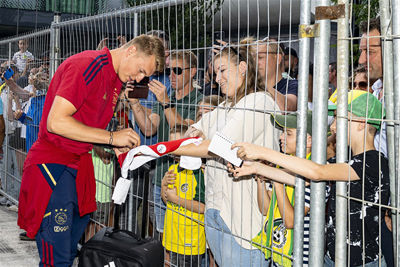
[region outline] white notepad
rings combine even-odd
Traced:
[[[238,167],[240,167],[242,163],[241,159],[237,157],[237,152],[238,148],[236,148],[232,150],[231,148],[234,143],[234,142],[222,134],[218,132],[216,132],[212,139],[210,144],[207,150],[219,156],[229,162]]]

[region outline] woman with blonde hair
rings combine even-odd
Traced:
[[[201,136],[205,139],[200,146],[188,145],[180,148],[173,153],[177,155],[186,155],[207,158],[205,173],[206,191],[205,202],[206,206],[205,219],[206,239],[219,267],[230,266],[267,266],[264,255],[261,251],[252,246],[251,241],[258,233],[263,226],[264,219],[258,208],[257,199],[257,182],[250,177],[239,179],[232,179],[228,173],[225,160],[220,158],[208,151],[209,142],[217,132],[234,142],[244,141],[259,144],[279,151],[279,132],[271,123],[270,114],[279,109],[271,95],[263,91],[257,78],[256,64],[252,55],[249,45],[231,45],[227,44],[221,48],[215,57],[214,64],[216,75],[216,80],[225,96],[225,101],[212,111],[203,115],[202,119],[191,126],[188,132],[189,136]]]

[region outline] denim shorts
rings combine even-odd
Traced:
[[[163,201],[161,197],[161,187],[156,185],[154,185],[154,210],[156,221],[156,228],[158,232],[163,233],[164,225],[164,219],[166,210],[166,206]]]
[[[217,263],[221,267],[239,267],[243,266],[250,267],[270,267],[270,261],[265,260],[265,256],[261,250],[255,249],[245,249],[236,241],[230,230],[220,215],[220,211],[213,209],[208,209],[205,214],[205,223],[206,239]]]

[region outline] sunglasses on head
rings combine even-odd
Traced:
[[[166,75],[170,75],[171,73],[172,72],[173,72],[177,75],[181,75],[183,72],[183,70],[190,69],[190,67],[188,68],[174,67],[170,68],[172,67],[168,68],[167,67],[165,71]]]
[[[365,89],[368,87],[368,83],[363,81],[361,82],[354,82],[352,85],[350,82],[350,87],[353,86],[353,88],[357,88],[357,87]]]
[[[246,61],[239,52],[237,48],[228,43],[226,44],[225,45],[221,47],[220,52],[221,52],[225,49],[229,49],[227,50],[233,51],[233,53],[239,57],[239,61]]]

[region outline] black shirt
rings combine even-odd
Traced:
[[[365,264],[379,259],[379,223],[384,224],[385,209],[366,204],[362,205],[359,201],[350,200],[350,209],[348,212],[350,220],[350,229],[347,229],[348,236],[347,243],[350,247],[350,266],[358,266],[363,264],[363,255],[365,255]],[[362,199],[362,190],[364,186],[364,200],[373,203],[379,204],[379,193],[381,200],[380,204],[388,205],[390,193],[389,182],[389,171],[388,162],[386,158],[376,150],[370,150],[365,153],[365,158],[363,153],[353,156],[350,161],[349,164],[354,170],[360,178],[360,180],[348,182],[348,188],[350,188],[350,196],[358,199]],[[335,211],[336,189],[333,185],[328,207],[327,230],[327,252],[329,257],[334,260],[335,256],[335,238],[336,232]],[[363,226],[364,228],[365,251],[363,251]],[[379,174],[379,160],[381,165],[381,171]],[[365,172],[362,171],[365,162]],[[379,219],[379,210],[382,212]]]
[[[289,79],[283,78],[276,84],[275,89],[276,87],[277,91],[284,95],[288,94],[292,94],[297,96],[298,92],[298,81],[293,79]]]

